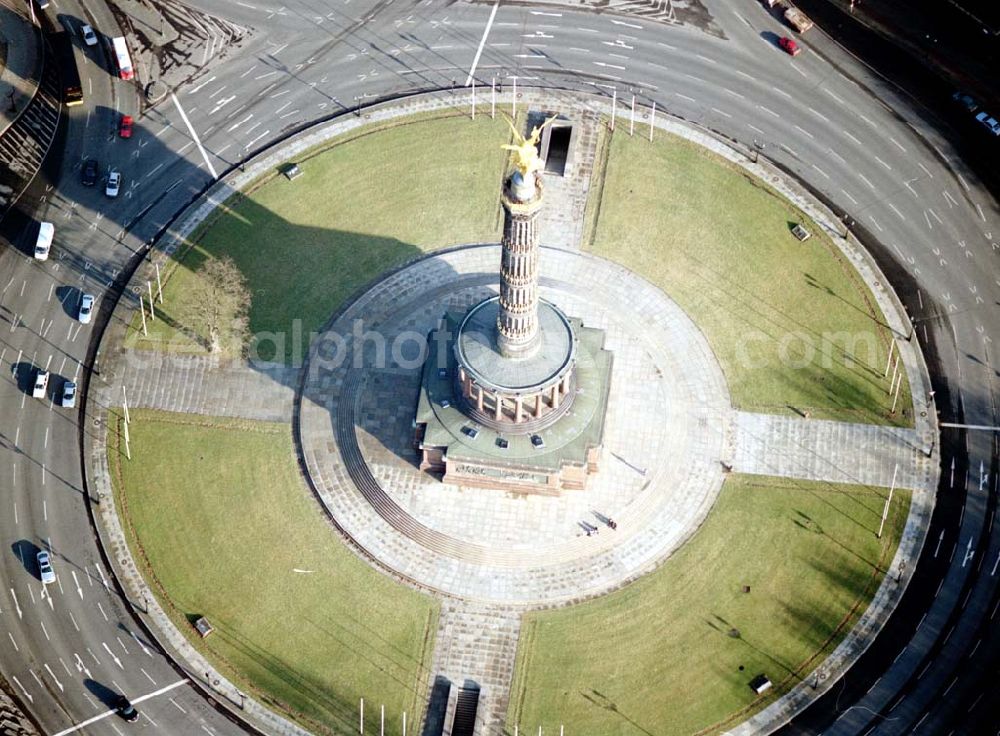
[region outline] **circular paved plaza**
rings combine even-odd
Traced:
[[[569,251],[544,248],[540,256],[541,296],[591,327],[603,328],[614,362],[600,469],[585,489],[548,497],[448,485],[418,470],[413,440],[413,419],[420,389],[419,337],[426,336],[448,309],[464,310],[496,292],[500,246],[470,246],[427,257],[384,278],[348,306],[313,344],[300,391],[297,434],[312,483],[341,530],[386,568],[434,590],[470,599],[522,604],[566,602],[612,590],[662,562],[698,527],[715,500],[723,482],[722,460],[730,433],[731,404],[722,371],[701,331],[675,303],[640,277],[609,261]]]

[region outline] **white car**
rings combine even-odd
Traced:
[[[976,116],[976,120],[983,124],[994,136],[1000,136],[1000,122],[991,116],[987,112],[983,111]]]
[[[81,299],[78,314],[79,321],[83,324],[89,324],[91,320],[92,316],[95,299],[93,295],[88,294],[84,294]]]
[[[43,550],[37,553],[37,562],[39,570],[40,579],[43,584],[49,584],[55,582],[56,578],[54,571],[51,565],[49,553]]]
[[[86,24],[81,27],[81,34],[84,41],[87,46],[93,46],[97,44],[98,40],[96,34],[91,26]]]
[[[48,259],[54,236],[54,224],[47,222],[41,222],[39,226],[39,231],[36,240],[34,251],[34,258],[43,261]]]
[[[118,196],[121,184],[122,176],[120,172],[113,169],[109,174],[105,192],[108,197],[114,198]]]
[[[61,400],[61,406],[64,408],[75,408],[77,389],[76,383],[72,381],[66,381],[63,385],[63,390]]]
[[[39,370],[36,375],[32,393],[33,398],[45,398],[49,379],[49,372],[45,370]]]

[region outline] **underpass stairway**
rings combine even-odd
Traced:
[[[445,598],[442,602],[431,672],[431,687],[440,688],[442,682],[450,683],[451,691],[443,732],[445,736],[500,736],[503,731],[509,699],[522,612],[516,608],[474,601]]]

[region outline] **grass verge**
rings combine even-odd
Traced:
[[[378,704],[385,704],[387,721],[397,733],[403,710],[412,718],[423,711],[438,610],[437,601],[392,581],[353,554],[332,531],[316,504],[304,491],[287,425],[182,415],[132,409],[130,426],[132,461],[126,461],[118,446],[118,415],[113,412],[108,452],[116,500],[132,552],[163,608],[197,648],[242,689],[317,733],[342,733],[356,728],[359,697],[373,704],[370,728],[377,729]],[[216,631],[202,641],[191,625],[200,616],[206,616]]]
[[[722,159],[689,142],[661,133],[652,144],[643,136],[630,137],[620,132],[604,134],[610,139],[604,178],[587,204],[591,251],[620,263],[646,277],[679,303],[705,333],[725,372],[735,406],[741,409],[771,413],[796,413],[837,420],[912,425],[910,390],[904,377],[894,413],[885,371],[891,335],[868,287],[826,234],[782,197]],[[813,235],[802,243],[791,234],[792,225],[803,222]]]
[[[577,606],[526,615],[523,624],[507,726],[533,733],[539,724],[549,734],[563,724],[567,732],[620,736],[718,733],[760,709],[794,686],[838,644],[864,611],[892,559],[909,510],[909,492],[895,493],[882,539],[875,539],[888,490],[740,475],[728,477],[712,512],[696,535],[658,570],[613,594]],[[763,672],[776,686],[757,697],[747,683]]]

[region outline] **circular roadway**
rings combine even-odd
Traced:
[[[36,182],[1,226],[12,246],[0,254],[0,308],[7,323],[0,355],[8,378],[0,385],[2,534],[8,550],[2,568],[7,590],[0,591],[0,670],[49,733],[102,713],[100,686],[146,695],[180,679],[147,642],[109,577],[85,509],[77,415],[25,395],[24,384],[34,367],[49,367],[57,377],[82,377],[89,368],[88,341],[96,330],[73,323],[73,303],[83,289],[101,298],[131,257],[216,175],[293,129],[375,98],[464,83],[472,68],[481,88],[492,83],[566,87],[650,103],[752,146],[798,176],[857,223],[906,302],[930,361],[942,421],[996,426],[992,346],[1000,336],[1000,321],[993,315],[1000,293],[994,252],[1000,231],[996,202],[957,155],[946,126],[852,59],[817,29],[804,38],[805,53],[791,60],[772,43],[785,30],[756,2],[705,2],[721,36],[632,15],[596,14],[552,3],[495,7],[477,3],[357,2],[334,7],[301,0],[288,3],[196,1],[202,9],[254,29],[242,47],[219,60],[206,50],[209,68],[138,119],[136,136],[127,143],[113,137],[118,113],[140,111],[136,87],[111,78],[101,49],[77,50],[87,102],[64,113],[65,127]],[[975,732],[996,716],[990,677],[1000,654],[997,577],[1000,537],[996,524],[996,448],[990,432],[947,430],[937,451],[946,472],[927,546],[904,602],[872,649],[827,698],[791,725],[790,730],[841,734]],[[151,728],[216,733],[239,731],[185,685],[142,703]],[[91,156],[126,173],[122,197],[112,201],[78,183],[80,161]],[[118,32],[104,3],[67,0],[47,11],[51,20]],[[55,257],[45,264],[29,261],[30,219],[54,221],[57,228]],[[53,549],[59,583],[44,600],[32,564],[17,554],[45,546]],[[100,720],[88,732],[111,732],[112,721]]]

